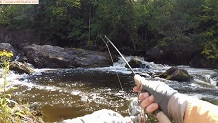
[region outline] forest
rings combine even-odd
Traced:
[[[198,56],[199,56],[212,64],[216,69],[218,66],[218,0],[51,0],[41,0],[38,5],[0,5],[0,25],[10,29],[17,29],[30,28],[36,30],[45,37],[44,43],[65,47],[74,47],[78,48],[83,47],[101,47],[105,44],[100,40],[99,35],[107,35],[119,49],[130,49],[134,51],[147,51],[155,47],[163,47],[174,50],[169,52],[175,52],[176,56],[180,53],[187,54],[180,49],[190,50],[191,54],[188,56],[192,58]],[[189,63],[190,59],[184,63]],[[185,57],[182,54],[180,57]]]
[[[178,66],[188,69],[193,77],[188,76],[189,80],[184,83],[169,80],[170,86],[182,93],[195,96],[218,105],[217,95],[218,77],[217,71],[218,67],[218,0],[39,0],[39,4],[4,4],[0,5],[0,41],[4,48],[10,44],[17,52],[0,50],[0,58],[2,70],[2,81],[0,97],[0,122],[6,123],[27,121],[42,123],[46,122],[50,120],[56,122],[70,118],[80,117],[93,111],[104,108],[108,108],[125,113],[127,110],[126,100],[131,96],[132,90],[132,79],[130,83],[130,76],[128,68],[124,70],[114,67],[107,67],[112,65],[113,59],[118,59],[118,54],[115,58],[116,49],[112,51],[113,56],[107,51],[107,47],[100,37],[107,36],[124,55],[129,57],[141,56],[146,63],[142,73],[149,76],[145,79],[151,82],[155,82],[168,83],[168,80],[156,79],[156,74],[164,70],[169,66]],[[38,68],[34,74],[29,73],[30,76],[14,74],[10,73],[9,80],[6,80],[8,73],[12,66],[11,62],[17,61],[18,56],[25,64],[29,63]],[[12,82],[11,78],[20,80],[13,85],[6,86]],[[111,58],[109,63],[105,56],[110,54]],[[22,39],[23,35],[29,36],[28,40]],[[92,67],[103,67],[97,71]],[[113,77],[115,70],[117,75]],[[29,30],[31,35],[26,34]],[[205,69],[194,69],[196,68],[207,68]],[[118,74],[118,72],[121,77],[121,82]],[[15,101],[8,99],[15,98]],[[23,101],[31,102],[26,104]],[[50,68],[48,70],[40,68]],[[92,69],[83,69],[84,67]],[[187,73],[183,76],[187,77]],[[114,79],[118,79],[119,83]],[[166,79],[172,78],[171,76]]]

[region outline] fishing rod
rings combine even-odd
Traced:
[[[140,123],[144,123],[147,119],[148,118],[144,111],[144,109],[141,109],[139,106],[140,103],[139,100],[140,99],[134,100],[134,98],[130,104],[130,115],[132,115],[132,120],[135,121],[139,122]],[[105,34],[103,39],[103,37],[100,34],[100,36],[106,45],[109,51],[110,54],[110,51],[107,44],[108,41],[109,42],[115,49],[119,54],[130,69],[135,76],[136,74],[130,65],[122,54],[113,43]],[[138,83],[136,83],[136,85],[141,85]],[[136,116],[138,115],[139,112],[140,114],[140,116]],[[107,42],[104,39],[105,38],[107,41]],[[139,91],[138,96],[140,93]]]
[[[134,109],[134,111],[130,112],[133,117],[135,118],[131,118],[138,123],[144,123],[147,119],[148,117],[145,113],[144,108],[143,110],[140,106],[141,101],[140,103],[139,99],[136,101],[133,100],[132,104],[131,102],[131,107],[132,109],[130,110]],[[100,37],[103,40],[106,45],[109,51],[109,49],[107,43],[108,41],[110,43],[119,54],[130,69],[135,76],[136,74],[135,72],[125,58],[122,54],[113,43],[105,34],[103,39],[102,35],[101,34]],[[164,114],[165,113],[159,110],[156,110],[155,113],[155,115],[160,122],[163,123],[171,123],[171,122],[168,117]],[[141,85],[143,84],[140,82],[136,81],[135,85],[136,84],[142,91]],[[140,116],[136,116],[139,112],[141,113]],[[139,94],[138,95],[142,92],[141,91],[137,93]],[[107,41],[107,42],[104,40],[104,37]],[[110,51],[109,52],[110,54]]]
[[[125,58],[121,53],[116,47],[109,39],[106,35],[104,35],[105,39],[107,39],[108,42],[112,45],[122,58],[128,66],[134,75],[135,75],[135,73],[130,65]],[[105,43],[106,43],[102,37],[100,36],[103,40]]]

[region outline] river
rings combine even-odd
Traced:
[[[54,69],[44,68],[46,69],[35,69],[35,73],[31,75],[25,75],[27,74],[20,75],[12,73],[9,76],[10,88],[14,88],[11,92],[12,97],[16,100],[21,100],[21,101],[39,107],[46,116],[44,120],[51,122],[60,121],[65,119],[69,119],[85,115],[101,109],[111,109],[120,113],[126,117],[128,114],[128,100],[138,95],[131,90],[134,86],[133,77],[129,69],[124,67],[125,65],[124,61],[121,59],[113,65],[109,67],[96,68]],[[164,82],[173,88],[184,94],[197,98],[203,99],[218,105],[218,88],[216,85],[218,81],[218,74],[216,70],[194,68],[190,68],[189,66],[178,65],[177,67],[187,70],[194,78],[192,82],[181,82],[166,80],[158,77],[154,78],[146,77],[146,81]],[[144,64],[150,67],[140,68],[134,68],[135,72],[142,74],[164,72],[172,66],[167,65],[157,64],[145,61],[141,58]],[[131,57],[126,57],[129,61],[133,56]]]

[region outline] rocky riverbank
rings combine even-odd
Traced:
[[[8,49],[14,53],[13,60],[18,55],[25,56],[28,60],[28,62],[32,64],[38,68],[48,67],[52,68],[85,67],[97,67],[108,66],[112,64],[110,58],[106,49],[106,47],[101,50],[106,52],[99,52],[101,48],[98,46],[93,47],[84,45],[79,48],[71,48],[61,47],[56,44],[54,38],[54,41],[47,41],[46,36],[44,36],[38,32],[32,29],[13,29],[13,30],[0,26],[0,42],[1,43],[0,49]],[[128,55],[136,55],[145,57],[145,60],[163,64],[184,65],[190,65],[191,67],[208,68],[218,68],[218,63],[213,61],[200,53],[201,49],[195,44],[191,44],[185,43],[187,44],[181,44],[159,45],[150,48],[143,51],[137,51],[132,49],[126,48],[119,48],[123,54]]]
[[[112,64],[111,60],[108,53],[106,52],[92,51],[83,49],[69,48],[63,48],[58,46],[44,45],[38,45],[34,44],[30,45],[24,44],[18,49],[16,50],[11,44],[7,43],[1,43],[0,46],[0,50],[4,49],[13,52],[14,56],[12,59],[14,61],[26,61],[34,66],[34,67],[39,68],[66,68],[87,67],[98,67],[111,66]]]

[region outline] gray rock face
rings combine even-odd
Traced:
[[[85,50],[81,49],[69,48],[62,48],[57,46],[45,45],[38,45],[32,44],[34,45],[29,45],[23,46],[22,51],[23,51],[25,56],[27,56],[28,60],[28,62],[33,64],[35,67],[40,68],[60,68],[79,67],[97,67],[108,66],[112,65],[112,63],[108,53],[104,52],[100,52]]]
[[[150,61],[154,61],[158,63],[171,64],[189,64],[190,60],[194,57],[193,56],[198,49],[194,49],[196,48],[190,44],[183,45],[179,44],[170,44],[172,45],[162,46],[155,46],[155,47],[151,49],[146,52],[146,60]]]
[[[17,54],[17,52],[14,48],[10,43],[0,43],[0,51],[1,51],[5,50],[9,52],[12,51],[13,53],[13,58],[12,56],[11,60],[14,60]]]

